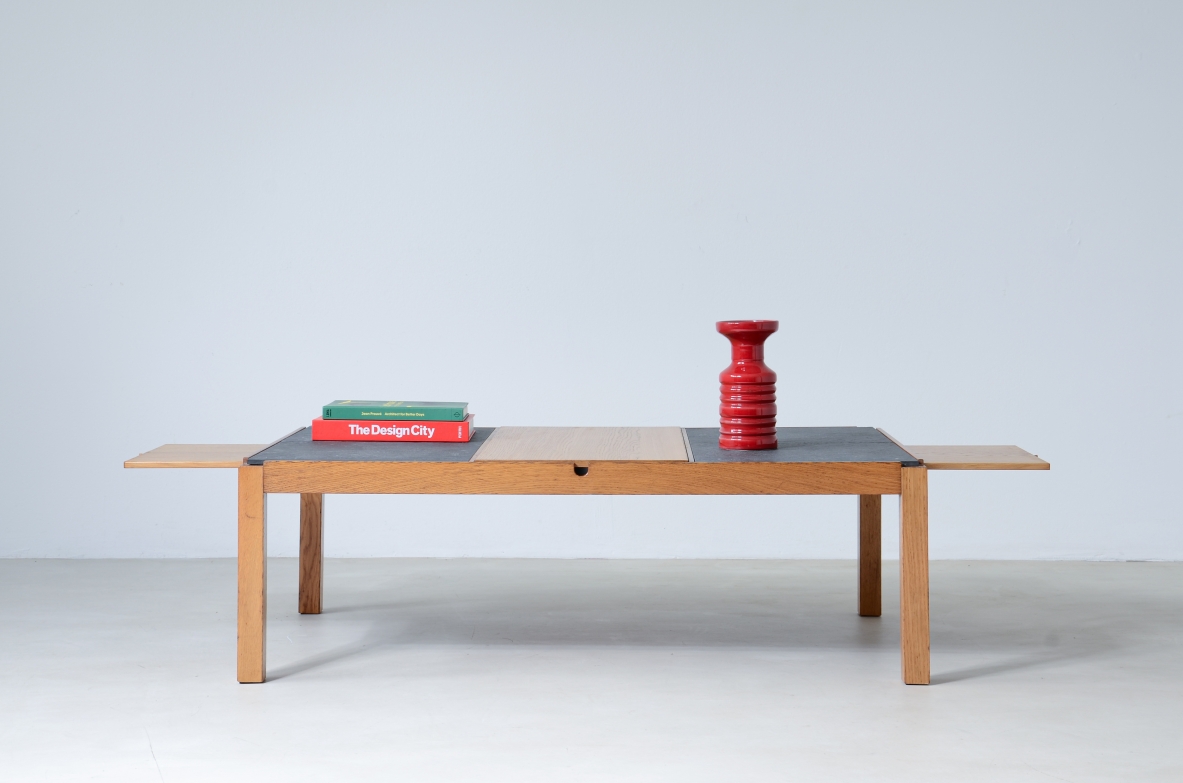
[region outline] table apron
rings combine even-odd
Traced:
[[[572,462],[460,462],[456,463],[267,461],[264,465],[263,490],[268,493],[591,495],[857,495],[900,494],[902,465],[894,462],[788,463],[784,462],[712,463],[626,461],[596,461],[577,464],[588,469],[579,476]]]

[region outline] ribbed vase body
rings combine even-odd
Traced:
[[[716,324],[718,331],[731,341],[732,362],[720,375],[721,392],[719,445],[722,449],[745,450],[777,449],[776,426],[776,375],[764,362],[764,341],[778,329],[778,321],[757,320],[753,321],[721,321]]]

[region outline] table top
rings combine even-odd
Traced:
[[[684,453],[671,453],[669,433],[647,430],[678,430],[682,428],[571,428],[571,437],[560,437],[556,430],[568,428],[537,428],[537,449],[532,451],[522,432],[533,428],[515,428],[514,449],[480,458],[487,461],[662,461],[708,463],[897,463],[905,467],[915,467],[921,463],[880,431],[870,427],[785,427],[777,429],[779,448],[756,451],[723,450],[718,447],[718,428],[689,428],[681,429]],[[262,465],[268,462],[388,462],[443,463],[470,462],[489,440],[497,428],[476,428],[472,440],[466,443],[428,443],[311,441],[311,428],[304,428],[247,458],[247,465]],[[585,431],[604,429],[600,438]]]

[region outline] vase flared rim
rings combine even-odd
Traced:
[[[716,327],[719,333],[726,334],[740,332],[764,332],[771,333],[777,331],[780,323],[776,320],[729,320],[716,322]]]

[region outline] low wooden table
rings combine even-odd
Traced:
[[[715,428],[478,428],[471,442],[459,444],[313,442],[306,427],[270,445],[166,445],[124,462],[128,468],[231,467],[238,469],[238,682],[258,683],[266,680],[266,494],[300,493],[299,612],[317,615],[322,607],[323,494],[714,495],[859,495],[859,559],[858,614],[874,618],[881,615],[881,499],[884,494],[900,496],[900,606],[902,671],[905,684],[926,684],[930,682],[927,470],[1007,470],[1048,469],[1050,464],[1014,446],[902,446],[881,430],[862,427],[778,428],[779,449],[760,451],[721,451]]]

